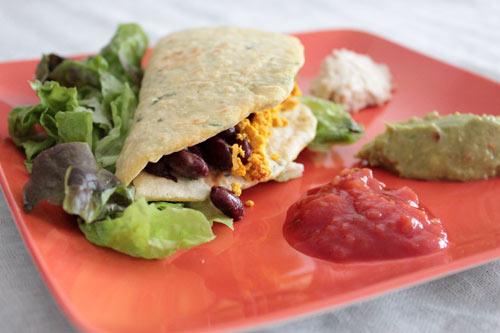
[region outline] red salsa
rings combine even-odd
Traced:
[[[345,169],[328,184],[311,190],[303,197],[289,208],[283,230],[286,240],[296,249],[308,255],[336,262],[370,261],[410,257],[432,253],[446,248],[448,243],[446,234],[439,219],[431,216],[426,210],[419,205],[419,200],[415,192],[409,188],[389,189],[381,182],[374,178],[371,169]]]

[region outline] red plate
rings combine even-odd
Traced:
[[[245,192],[242,199],[253,199],[257,206],[247,210],[246,218],[237,224],[234,233],[223,227],[216,227],[217,240],[161,261],[138,260],[88,243],[75,226],[74,220],[66,215],[57,207],[42,205],[29,215],[24,214],[21,207],[23,186],[28,178],[23,165],[23,157],[7,137],[7,115],[12,106],[37,102],[27,83],[33,76],[36,61],[28,61],[0,64],[0,152],[1,182],[15,221],[40,271],[60,306],[78,328],[88,331],[120,332],[188,330],[231,330],[288,318],[330,308],[455,272],[500,257],[500,179],[463,183],[414,181],[399,178],[378,169],[374,175],[391,187],[410,186],[419,194],[423,204],[442,219],[451,243],[449,250],[441,254],[405,260],[383,261],[370,264],[336,264],[308,257],[290,247],[281,234],[287,208],[309,188],[325,183],[343,168],[351,166],[357,161],[352,156],[363,144],[383,130],[385,122],[399,121],[434,110],[444,113],[459,112],[500,114],[500,84],[432,59],[371,34],[355,31],[324,31],[298,35],[306,47],[306,64],[300,75],[300,84],[305,91],[311,78],[317,73],[320,62],[331,49],[343,47],[368,54],[378,61],[388,64],[394,76],[396,89],[393,100],[384,107],[362,111],[355,117],[366,126],[366,136],[356,145],[334,148],[328,156],[320,156],[306,151],[299,158],[305,165],[305,177],[284,184],[272,183],[260,185]]]

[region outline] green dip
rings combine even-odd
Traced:
[[[371,166],[381,166],[403,177],[419,179],[434,180],[443,179],[447,180],[464,181],[483,179],[500,175],[500,117],[491,115],[455,114],[441,116],[435,111],[422,118],[415,117],[405,122],[387,125],[386,131],[367,144],[358,152],[357,157],[366,161]]]

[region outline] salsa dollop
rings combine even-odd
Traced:
[[[420,206],[418,197],[414,191],[406,186],[396,189],[387,189],[385,184],[374,178],[371,170],[366,168],[360,169],[355,168],[344,170],[329,183],[311,190],[289,208],[283,229],[285,238],[292,247],[308,255],[335,262],[355,262],[404,258],[428,254],[444,249],[448,246],[447,235],[439,219],[433,216]]]

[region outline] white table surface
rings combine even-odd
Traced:
[[[500,81],[500,1],[329,1],[325,0],[291,1],[254,0],[248,1],[64,1],[0,1],[0,61],[38,57],[44,52],[67,54],[96,51],[107,42],[118,22],[139,22],[145,29],[153,42],[166,33],[188,27],[216,25],[238,25],[285,32],[305,31],[326,28],[358,28],[373,32],[438,58]],[[293,320],[258,329],[263,332],[289,331],[382,332],[500,332],[500,262],[498,261],[406,290],[392,293],[369,301],[310,317]],[[28,254],[2,197],[0,204],[0,332],[66,332],[74,330],[57,307],[42,281]]]

